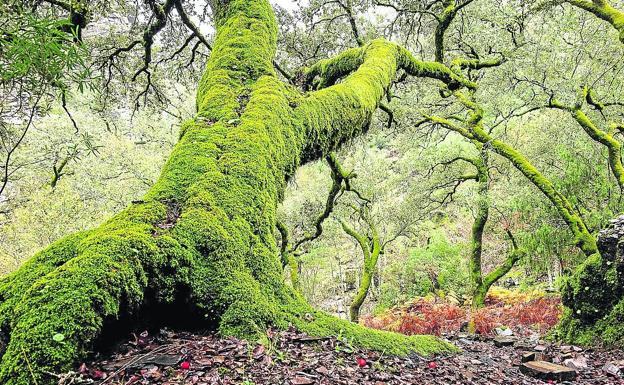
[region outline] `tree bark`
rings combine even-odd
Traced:
[[[212,52],[197,91],[197,116],[183,125],[180,138],[154,187],[140,200],[95,229],[66,237],[32,257],[22,268],[0,281],[0,328],[3,339],[0,383],[8,385],[51,384],[55,379],[45,373],[68,370],[84,357],[103,333],[129,315],[171,304],[185,307],[198,321],[214,324],[221,334],[253,338],[270,326],[285,327],[291,324],[312,335],[329,335],[341,332],[358,345],[403,355],[415,350],[423,354],[450,348],[432,337],[408,337],[365,329],[312,310],[298,294],[282,282],[280,257],[273,233],[276,223],[276,208],[283,195],[286,178],[291,177],[299,164],[322,157],[350,138],[365,132],[376,109],[399,68],[412,75],[437,78],[455,86],[474,86],[440,64],[416,61],[404,48],[379,39],[311,67],[307,76],[327,88],[304,94],[278,80],[272,63],[276,52],[277,24],[268,0],[214,0],[213,9],[217,33]]]

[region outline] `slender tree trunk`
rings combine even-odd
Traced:
[[[480,157],[472,160],[471,163],[476,167],[477,171],[476,179],[479,186],[479,193],[477,205],[477,214],[472,227],[471,240],[471,249],[470,270],[473,289],[473,295],[472,304],[473,308],[482,308],[485,304],[485,300],[491,286],[507,274],[519,259],[521,255],[521,253],[516,244],[515,240],[508,230],[508,234],[512,243],[512,250],[502,264],[498,266],[491,272],[484,276],[482,270],[483,233],[489,216],[489,186],[488,157],[481,144],[472,142],[482,151]]]
[[[478,197],[477,198],[477,211],[475,219],[472,226],[471,238],[470,271],[473,288],[473,307],[480,307],[484,306],[485,297],[489,287],[485,287],[482,276],[482,263],[483,235],[489,214],[489,201],[488,186],[489,180],[487,166],[487,153],[481,150],[481,156],[474,160],[474,164],[477,169]]]
[[[371,227],[372,236],[370,241],[365,235],[359,233],[352,228],[345,222],[341,221],[342,228],[347,234],[356,240],[363,254],[363,267],[357,292],[351,302],[349,311],[351,322],[357,323],[359,320],[361,306],[362,306],[368,295],[379,257],[382,251],[379,236],[376,227],[369,219],[365,219],[366,223]]]

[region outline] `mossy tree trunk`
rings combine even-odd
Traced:
[[[363,255],[363,264],[358,287],[355,295],[351,302],[349,309],[349,314],[351,322],[357,323],[359,321],[360,309],[368,295],[379,258],[383,251],[382,245],[377,227],[370,216],[367,205],[363,204],[359,209],[359,215],[370,231],[369,235],[363,234],[357,231],[344,220],[340,220],[343,231],[356,241]]]
[[[474,307],[482,307],[484,303],[489,286],[484,285],[482,270],[483,235],[489,216],[489,173],[487,167],[487,152],[481,150],[481,157],[469,160],[475,167],[477,171],[475,178],[478,185],[477,206],[477,210],[471,230],[471,241],[469,266],[473,289],[473,297],[472,302]]]
[[[512,244],[512,248],[511,250],[503,262],[497,266],[493,270],[483,277],[482,275],[478,286],[477,286],[473,296],[473,308],[480,308],[484,306],[486,298],[490,288],[510,271],[515,265],[524,255],[524,251],[518,247],[514,238],[511,232],[506,230]]]
[[[429,352],[449,347],[430,337],[408,337],[368,330],[312,310],[298,294],[283,283],[279,252],[273,234],[276,223],[276,208],[283,195],[286,178],[291,177],[299,164],[322,157],[345,141],[366,131],[372,115],[400,68],[411,75],[437,78],[455,87],[472,85],[441,64],[416,61],[404,48],[379,39],[313,66],[306,74],[318,90],[305,94],[278,80],[272,64],[276,51],[277,25],[268,0],[214,0],[213,9],[217,33],[210,58],[197,91],[197,116],[183,125],[180,138],[154,187],[140,200],[95,229],[66,237],[32,257],[23,267],[0,282],[0,328],[3,339],[0,383],[7,385],[50,384],[56,380],[47,374],[67,370],[84,358],[100,335],[118,320],[150,308],[172,304],[186,307],[199,321],[215,324],[222,335],[256,336],[268,326],[286,327],[290,323],[313,335],[329,335],[342,331],[356,344],[392,353]]]
[[[481,143],[473,140],[472,142],[480,152],[480,156],[473,158],[457,158],[472,164],[476,170],[475,174],[462,177],[462,179],[473,179],[478,183],[477,210],[471,230],[470,253],[469,266],[472,289],[472,308],[480,308],[484,306],[486,297],[491,286],[507,274],[519,259],[521,255],[513,238],[510,232],[508,232],[512,241],[513,250],[505,260],[492,271],[484,276],[482,266],[483,240],[484,233],[489,217],[490,200],[489,193],[489,184],[488,155],[487,151]]]

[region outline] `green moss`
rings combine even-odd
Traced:
[[[412,336],[366,328],[358,324],[336,318],[321,312],[315,312],[307,314],[314,320],[310,321],[295,319],[293,323],[298,329],[315,336],[342,336],[354,345],[382,352],[391,355],[405,356],[415,352],[425,356],[440,353],[455,353],[459,351],[455,346],[443,341],[436,337],[424,335]]]
[[[564,340],[585,345],[596,344],[611,346],[624,347],[624,273],[617,238],[619,231],[616,224],[615,230],[608,229],[601,233],[600,248],[602,255],[597,253],[589,257],[578,268],[573,275],[567,278],[562,287],[562,301],[567,308],[553,336]]]
[[[600,254],[596,253],[585,260],[577,269],[573,275],[565,280],[562,290],[562,298],[563,304],[571,309],[575,318],[579,319],[586,323],[592,322],[604,316],[613,306],[618,299],[618,286],[620,283],[612,267],[607,266]],[[608,282],[615,280],[614,284]]]
[[[553,333],[553,337],[557,339],[584,346],[600,346],[624,348],[624,300],[620,300],[611,310],[608,314],[592,323],[585,323],[581,320],[577,318],[575,313],[570,309],[566,309],[559,324]]]

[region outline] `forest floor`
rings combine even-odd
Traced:
[[[68,374],[58,384],[140,385],[207,384],[280,385],[344,384],[385,385],[395,384],[538,384],[550,383],[573,384],[624,384],[624,351],[583,350],[579,347],[550,344],[527,337],[501,337],[515,339],[513,346],[496,346],[492,337],[471,337],[461,333],[443,336],[460,348],[463,352],[453,355],[425,358],[415,355],[406,358],[386,356],[379,353],[356,349],[337,338],[315,339],[292,330],[280,332],[269,331],[269,342],[262,345],[231,338],[223,339],[211,334],[204,335],[162,330],[154,336],[144,332],[117,346],[113,352],[82,365],[77,373]],[[522,356],[530,351],[542,359],[576,367],[576,377],[573,381],[553,380],[540,380],[524,374],[520,371]]]

